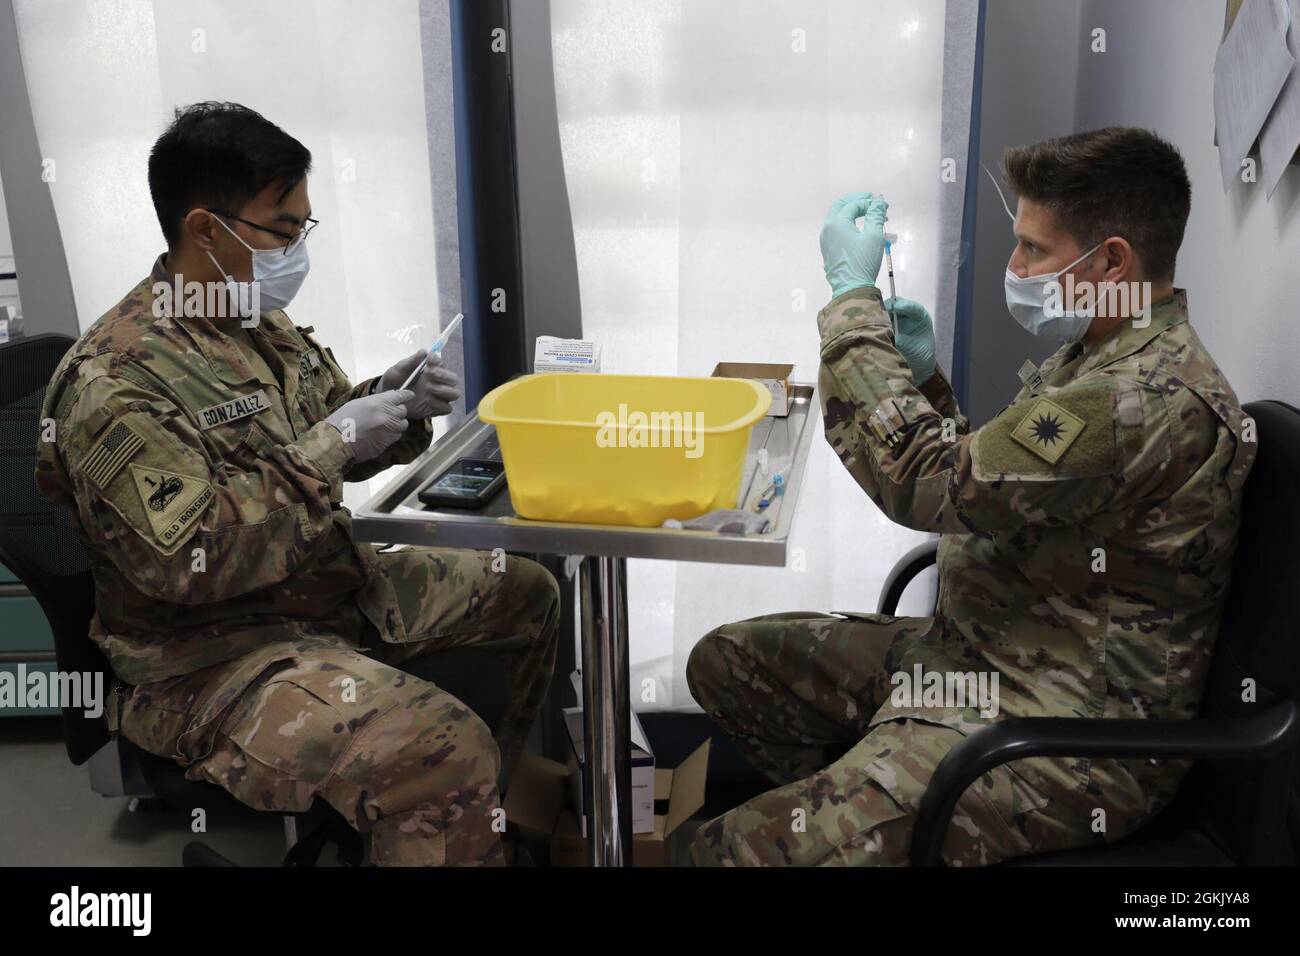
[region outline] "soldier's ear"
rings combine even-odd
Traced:
[[[202,251],[211,252],[216,249],[218,227],[212,214],[199,207],[195,207],[188,212],[182,221],[181,232],[183,237]]]
[[[1099,252],[1104,270],[1104,281],[1116,283],[1132,279],[1138,266],[1136,254],[1128,240],[1120,236],[1113,236],[1106,239]]]

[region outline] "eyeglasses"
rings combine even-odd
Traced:
[[[242,218],[221,210],[211,209],[206,211],[223,216],[285,240],[284,252],[286,256],[305,241],[315,227],[319,224],[319,220],[309,217],[304,222],[303,227],[293,234],[270,228]]]

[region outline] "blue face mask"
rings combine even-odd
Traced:
[[[1017,322],[1034,336],[1054,340],[1062,344],[1081,340],[1095,317],[1095,308],[1072,312],[1048,303],[1053,299],[1060,300],[1063,295],[1059,284],[1063,275],[1088,258],[1101,247],[1100,243],[1057,272],[1021,278],[1008,268],[1005,275],[1004,286],[1005,298],[1008,309]]]
[[[1061,288],[1055,286],[1066,273],[1092,255],[1104,243],[1100,243],[1057,272],[1022,278],[1007,268],[1004,281],[1004,294],[1008,309],[1017,322],[1034,336],[1057,341],[1062,344],[1081,340],[1095,318],[1095,309],[1072,312],[1048,304],[1050,299],[1063,299]],[[992,182],[1009,217],[1014,224],[1015,218],[997,181],[988,167],[981,164]]]
[[[226,279],[240,316],[250,318],[257,313],[285,309],[300,289],[311,267],[305,241],[298,240],[286,254],[284,248],[258,249],[249,246],[218,216],[213,217],[250,251],[252,258],[253,282],[238,282],[220,266],[209,251],[209,258]]]

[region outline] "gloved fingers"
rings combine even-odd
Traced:
[[[441,364],[441,357],[439,357],[439,364],[429,366],[431,378],[450,384],[458,384],[460,380],[458,375],[452,369],[448,368]]]
[[[866,209],[861,214],[864,218],[864,231],[879,229],[882,233],[889,205],[883,196],[878,194],[866,194],[869,198]]]
[[[922,321],[926,324],[931,324],[931,318],[926,308],[918,302],[902,297],[894,297],[885,300],[884,305],[887,311],[892,312],[896,317]]]
[[[421,383],[439,387],[449,386],[454,387],[459,385],[459,377],[454,371],[439,364],[435,365],[431,362],[425,369],[420,378]]]
[[[406,414],[408,419],[419,420],[449,414],[451,410],[451,404],[461,398],[462,393],[459,387],[459,377],[449,369],[439,366],[430,366],[420,379],[417,386],[417,395],[414,401],[407,405]]]
[[[396,378],[399,386],[425,358],[427,350],[423,348],[395,364],[389,371],[392,378]]]
[[[933,337],[933,325],[927,313],[897,312],[897,331],[900,336],[919,337]]]
[[[387,443],[390,444],[398,438],[408,427],[409,423],[405,414],[387,418],[381,423],[380,428],[385,435],[390,436]]]
[[[382,393],[384,400],[390,415],[398,414],[404,419],[407,406],[416,398],[416,394],[412,389],[398,390],[397,389]]]
[[[449,401],[431,397],[427,402],[419,408],[418,413],[408,413],[408,418],[420,420],[432,417],[441,417],[451,413],[453,407]],[[459,398],[458,392],[455,398]]]
[[[422,392],[420,405],[430,402],[450,403],[458,400],[462,396],[459,387],[443,385],[435,385],[428,388]]]
[[[857,219],[865,215],[873,198],[870,192],[859,192],[846,195],[835,201],[830,208],[825,218],[825,223],[829,225],[836,222],[854,225]]]
[[[423,360],[427,350],[421,349],[392,366],[382,375],[379,385],[379,391],[385,391],[395,389],[402,386]]]

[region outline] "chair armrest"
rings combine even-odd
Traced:
[[[911,863],[916,866],[939,866],[942,862],[942,846],[954,809],[966,789],[984,773],[1011,761],[1037,757],[1150,758],[1231,760],[1266,759],[1286,751],[1300,740],[1300,704],[1288,699],[1257,715],[1243,718],[1172,720],[1045,718],[1013,718],[992,724],[963,739],[943,758],[931,779],[918,809],[911,846]]]
[[[878,604],[878,613],[891,615],[895,613],[900,600],[906,587],[914,577],[927,567],[936,563],[939,538],[934,538],[923,542],[909,551],[898,561],[890,572],[882,588],[881,597]]]

